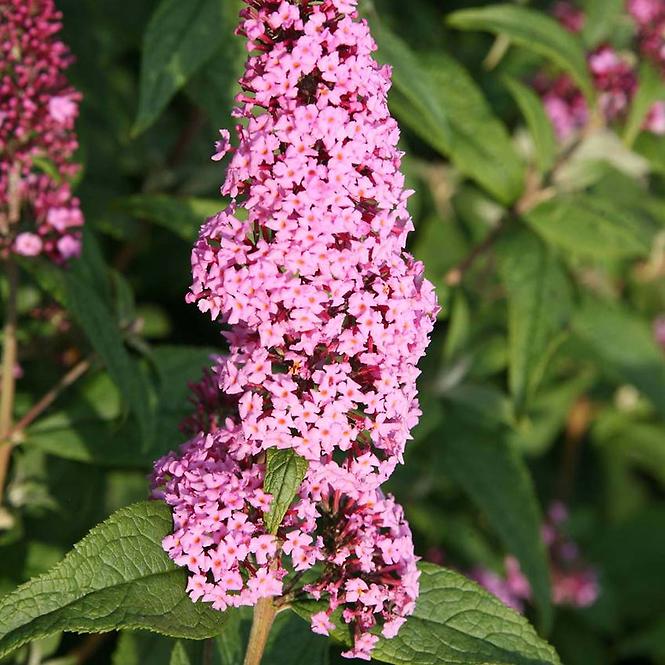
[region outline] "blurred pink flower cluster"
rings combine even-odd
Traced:
[[[400,507],[378,489],[397,466],[420,414],[416,397],[417,362],[425,351],[437,309],[433,286],[423,278],[423,267],[404,250],[411,223],[397,145],[400,130],[386,108],[391,68],[379,66],[370,54],[376,49],[366,22],[356,17],[356,0],[291,1],[246,0],[239,33],[247,38],[248,57],[235,112],[239,145],[231,149],[229,132],[222,131],[213,160],[232,154],[222,192],[232,203],[203,226],[192,253],[193,283],[187,299],[225,325],[230,354],[219,358],[196,392],[197,411],[185,428],[194,435],[181,451],[156,462],[154,492],[174,508],[175,531],[163,544],[173,559],[190,570],[189,594],[220,609],[234,605],[251,605],[261,598],[303,593],[325,602],[325,608],[311,619],[313,631],[327,634],[339,620],[350,625],[355,644],[347,656],[368,659],[379,633],[391,638],[414,608],[419,586],[411,535]],[[266,451],[289,448],[307,461],[308,470],[297,497],[276,534],[267,533],[263,518],[273,499],[263,491]],[[300,575],[318,565],[316,580],[298,588]]]
[[[3,253],[11,252],[26,256],[44,255],[60,264],[80,254],[82,215],[77,198],[72,195],[70,181],[80,168],[70,160],[77,147],[74,125],[81,95],[68,84],[63,72],[72,61],[67,47],[55,37],[61,29],[61,17],[52,0],[0,0],[0,154],[0,248]]]
[[[565,605],[577,607],[587,607],[594,604],[599,594],[597,575],[594,569],[585,564],[575,543],[564,534],[562,529],[568,518],[567,510],[563,504],[557,502],[551,505],[545,522],[542,528],[542,536],[549,553],[552,588],[552,601],[557,605]],[[505,577],[482,567],[471,572],[471,577],[510,607],[520,612],[524,612],[524,606],[531,598],[531,586],[523,574],[516,558],[508,555],[504,561]]]
[[[607,123],[625,119],[638,84],[636,70],[630,58],[618,52],[610,45],[602,44],[587,55],[587,62],[594,86],[598,94],[600,109]],[[541,96],[558,138],[563,141],[585,126],[588,119],[588,107],[584,96],[568,73],[553,78],[541,72],[534,81],[534,86]],[[665,3],[661,0],[629,0],[627,4],[628,10],[635,23],[638,49],[643,56],[654,60],[665,76]],[[570,32],[579,32],[584,28],[585,14],[570,2],[562,1],[554,5],[553,14]],[[643,125],[644,130],[659,134],[665,134],[665,99],[652,104]]]

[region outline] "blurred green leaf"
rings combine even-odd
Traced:
[[[571,74],[589,101],[594,97],[593,87],[588,70],[584,50],[579,39],[568,31],[552,18],[537,10],[509,4],[498,4],[489,6],[459,10],[454,12],[448,16],[448,23],[453,27],[464,30],[480,30],[505,35],[513,42],[525,48],[543,55]]]
[[[584,341],[599,360],[601,368],[610,374],[632,384],[648,398],[665,419],[665,356],[653,339],[649,324],[630,311],[621,306],[595,300],[587,299],[577,310],[572,320],[573,329],[580,339]]]
[[[173,646],[173,640],[154,633],[147,632],[123,630],[120,634],[112,660],[112,665],[165,665],[169,660]]]
[[[213,54],[225,38],[230,38],[236,22],[227,21],[223,0],[191,0],[184,2],[177,0],[162,0],[152,16],[144,36],[141,69],[139,108],[132,132],[136,137],[155,121],[173,96]],[[223,68],[226,63],[222,61],[218,65]]]
[[[650,108],[654,102],[665,99],[665,84],[658,70],[649,62],[645,61],[640,65],[638,80],[638,88],[633,98],[623,132],[623,139],[627,146],[632,146],[640,131]]]
[[[264,490],[273,497],[270,506],[270,510],[264,516],[265,527],[269,533],[276,533],[283,518],[297,494],[308,468],[308,462],[297,454],[291,449],[281,449],[269,448],[267,454],[266,469],[264,483]]]
[[[486,517],[509,553],[517,557],[523,571],[530,581],[535,601],[540,611],[541,623],[546,631],[552,620],[549,574],[547,557],[540,533],[541,515],[531,478],[524,462],[509,443],[505,431],[498,429],[481,428],[472,420],[462,420],[449,412],[440,431],[439,450],[438,458],[441,472],[451,478],[463,488]]]
[[[450,129],[445,107],[436,91],[436,86],[415,55],[402,39],[393,33],[373,13],[371,21],[372,34],[379,48],[378,56],[381,61],[390,64],[392,71],[393,84],[403,95],[424,124],[434,145],[447,145],[450,140]]]
[[[554,164],[557,146],[553,127],[540,98],[531,88],[511,77],[505,76],[503,80],[517,104],[525,120],[534,144],[536,161],[540,174],[546,174]]]
[[[509,382],[517,413],[521,413],[543,374],[548,357],[548,349],[560,333],[566,322],[571,306],[570,287],[563,269],[554,253],[537,237],[527,230],[520,230],[502,237],[497,247],[499,259],[499,272],[508,296],[509,366]]]
[[[225,614],[213,610],[205,603],[193,603],[185,593],[186,571],[172,563],[162,548],[161,541],[172,529],[171,511],[165,504],[158,502],[144,502],[122,509],[91,531],[64,560],[48,573],[25,584],[0,600],[0,658],[28,642],[60,631],[103,632],[121,628],[144,629],[171,636],[200,639],[218,634],[226,619]]]
[[[607,200],[589,195],[562,195],[541,204],[524,215],[525,221],[542,236],[544,240],[574,254],[596,258],[610,259],[625,258],[648,255],[653,234],[655,230],[640,216],[627,209],[622,209]]]
[[[526,620],[483,589],[458,573],[428,563],[420,564],[420,592],[413,617],[409,617],[396,636],[391,639],[380,638],[372,654],[373,659],[396,665],[446,665],[452,663],[456,665],[559,665],[560,661],[552,648],[538,636]],[[307,619],[320,608],[316,602],[303,602],[294,604],[294,610]],[[333,634],[336,639],[348,643],[350,631],[339,628]]]
[[[179,430],[179,424],[194,409],[188,401],[190,393],[189,384],[200,378],[203,367],[209,367],[214,350],[209,348],[162,345],[153,350],[151,360],[157,375],[154,438],[143,448],[134,419],[122,420],[118,405],[118,394],[103,376],[94,378],[81,386],[72,404],[63,409],[36,421],[27,431],[25,444],[63,458],[106,466],[149,468],[154,459],[177,447],[185,439]]]
[[[585,19],[582,34],[585,43],[590,47],[594,47],[604,40],[611,36],[616,26],[615,24],[620,20],[625,4],[624,0],[588,0],[584,5]]]
[[[71,271],[66,275],[67,299],[70,310],[78,321],[92,346],[103,360],[111,376],[121,392],[128,407],[136,416],[141,433],[142,444],[147,447],[153,435],[153,416],[148,389],[147,381],[141,372],[137,362],[130,355],[124,345],[122,336],[114,317],[91,284],[80,279],[75,273]]]
[[[514,148],[505,127],[492,110],[478,87],[466,70],[450,56],[442,52],[420,57],[419,66],[430,78],[433,93],[446,113],[450,123],[450,131],[446,137],[437,138],[420,114],[414,112],[413,104],[398,95],[391,98],[391,105],[399,119],[408,126],[422,139],[451,160],[460,171],[473,179],[504,204],[512,203],[521,193],[524,182],[524,166]]]
[[[611,410],[604,410],[593,428],[594,441],[605,447],[609,454],[626,459],[632,465],[643,470],[658,480],[665,488],[665,427],[659,424],[640,421],[630,417],[630,414]]]
[[[221,210],[224,206],[224,200],[194,198],[194,197],[183,198],[162,194],[136,194],[116,201],[116,207],[140,219],[146,220],[163,227],[189,242],[193,242],[196,238],[200,228],[207,218],[212,216]]]

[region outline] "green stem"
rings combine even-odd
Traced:
[[[9,256],[6,260],[6,270],[8,282],[8,294],[3,335],[0,394],[0,443],[5,444],[0,447],[0,506],[3,501],[5,483],[8,471],[12,448],[6,440],[12,428],[12,423],[14,407],[15,383],[14,373],[17,359],[17,338],[16,334],[17,314],[16,301],[18,285],[18,268],[13,258]]]
[[[277,610],[271,598],[260,598],[254,608],[253,621],[246,653],[245,656],[244,665],[260,665],[268,638]]]

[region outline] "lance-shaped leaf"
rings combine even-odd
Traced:
[[[162,0],[151,18],[144,37],[139,99],[139,108],[133,131],[137,136],[154,122],[173,96],[213,54],[224,39],[232,34],[233,24],[226,20],[225,0]],[[223,68],[226,63],[222,62],[218,65]]]
[[[309,463],[290,449],[281,450],[270,448],[267,453],[266,471],[264,482],[264,490],[273,496],[269,511],[265,516],[265,527],[271,533],[275,533],[288,509],[296,495],[307,471]]]
[[[502,79],[515,100],[527,124],[534,146],[536,163],[541,174],[548,172],[553,165],[556,155],[556,141],[553,126],[538,95],[529,87],[511,77],[506,76]]]
[[[454,415],[451,411],[445,421],[439,455],[440,470],[462,487],[478,507],[504,545],[506,551],[517,557],[524,573],[531,584],[534,600],[540,611],[540,622],[545,629],[549,627],[552,617],[549,573],[547,556],[540,532],[542,518],[535,492],[528,470],[522,459],[510,444],[506,430],[498,427],[491,428],[479,426],[478,421]]]
[[[564,28],[554,19],[537,10],[510,4],[500,4],[489,6],[459,10],[448,16],[448,23],[455,28],[466,30],[479,30],[506,35],[511,41],[546,57],[571,74],[588,99],[592,99],[594,95],[583,47],[580,40]]]
[[[508,296],[509,382],[517,413],[523,411],[529,397],[536,387],[545,368],[552,346],[560,335],[570,309],[570,287],[560,263],[552,251],[536,236],[526,229],[503,237],[498,247],[499,272]]]
[[[58,564],[46,574],[28,582],[0,600],[0,658],[28,642],[60,631],[103,632],[124,628],[149,630],[174,637],[201,639],[217,635],[225,621],[225,614],[213,610],[206,603],[192,603],[185,591],[187,573],[172,562],[162,548],[161,541],[172,529],[171,511],[165,504],[158,502],[142,502],[120,510],[94,529]]]

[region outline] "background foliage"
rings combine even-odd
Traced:
[[[546,2],[525,16],[519,3],[499,8],[466,2],[379,0],[367,9],[382,59],[395,66],[391,107],[403,129],[404,168],[415,193],[409,204],[417,227],[410,248],[425,264],[443,307],[423,369],[420,388],[423,417],[389,488],[405,506],[419,553],[460,571],[480,566],[501,572],[505,553],[516,555],[534,590],[528,617],[569,665],[665,663],[665,355],[653,332],[653,322],[665,309],[665,138],[639,132],[645,106],[638,94],[626,128],[596,127],[562,154],[538,99],[524,83],[542,67],[569,72],[590,100],[594,99],[583,50],[610,39],[620,48],[631,38],[617,0],[585,0],[589,28],[579,36],[553,29]],[[44,264],[25,264],[19,303],[22,324],[18,416],[82,360],[86,371],[21,437],[16,446],[0,524],[0,595],[52,567],[94,526],[117,510],[147,497],[151,460],[182,442],[177,425],[188,412],[187,383],[198,378],[210,354],[224,350],[217,332],[183,297],[189,283],[189,252],[201,221],[224,205],[217,194],[223,171],[208,158],[218,127],[228,127],[235,82],[245,55],[233,34],[238,0],[133,0],[61,0],[66,39],[77,58],[69,76],[85,96],[78,126],[84,170],[77,189],[87,219],[84,257],[64,275]],[[182,574],[165,563],[157,543],[168,527],[167,512],[141,503],[109,521],[45,579],[22,606],[14,596],[0,597],[1,652],[24,645],[0,663],[237,664],[249,626],[246,613],[223,617],[174,594],[166,580]],[[545,506],[557,498],[571,506],[570,531],[600,576],[600,599],[588,609],[552,608],[547,554],[539,533]],[[484,633],[473,634],[470,614],[463,643],[453,636],[434,646],[441,663],[461,649],[467,663],[554,663],[546,647],[516,642],[510,626],[518,618],[488,597]],[[292,614],[280,615],[265,662],[337,663],[339,649],[313,634]],[[446,601],[467,589],[459,576],[424,570],[433,577],[424,620],[448,621]],[[426,628],[380,648],[376,656],[394,663],[427,662]],[[483,64],[497,34],[510,36],[513,44],[493,70]],[[115,627],[158,629],[172,638],[128,630],[85,637],[60,630],[107,630]],[[88,624],[71,622],[65,613],[96,605],[107,608]],[[128,592],[145,604],[139,618],[122,608]],[[48,586],[64,572],[73,603],[63,610],[63,588]],[[177,639],[218,635],[201,643]],[[488,649],[487,635],[505,629]]]

